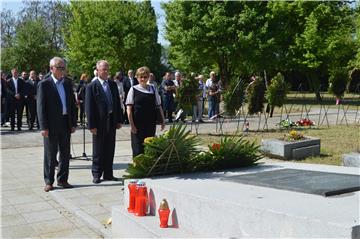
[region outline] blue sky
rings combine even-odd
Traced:
[[[154,7],[156,15],[157,15],[157,23],[159,31],[158,38],[158,42],[162,44],[163,45],[169,45],[169,42],[164,39],[164,34],[165,28],[164,30],[165,20],[165,14],[160,5],[162,1],[163,2],[167,2],[169,0],[151,0],[152,6]],[[21,0],[0,0],[1,4],[1,9],[9,9],[13,11],[15,15],[23,6],[23,5]]]

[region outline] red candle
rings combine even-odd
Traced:
[[[168,220],[170,212],[168,204],[166,200],[167,199],[163,199],[158,210],[159,215],[160,219],[160,227],[163,228],[167,228],[168,226]]]
[[[130,180],[129,185],[128,183],[129,195],[129,203],[128,212],[133,213],[134,213],[135,207],[136,191],[136,186],[137,180]]]
[[[135,209],[135,215],[138,216],[146,216],[147,210],[148,201],[147,188],[145,182],[139,181],[136,185],[136,190]]]

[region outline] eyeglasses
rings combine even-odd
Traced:
[[[65,67],[59,66],[53,66],[57,69],[63,71],[65,70]]]

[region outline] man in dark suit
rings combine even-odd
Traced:
[[[7,113],[7,82],[5,73],[1,71],[0,73],[1,77],[1,106],[0,110],[1,112],[1,126],[4,126],[5,124]]]
[[[45,186],[44,190],[47,192],[53,189],[54,178],[55,170],[56,156],[59,150],[59,163],[57,177],[57,185],[64,188],[73,188],[68,182],[69,169],[70,151],[70,139],[71,133],[75,132],[76,123],[75,106],[76,108],[71,81],[65,78],[64,75],[66,69],[64,60],[59,57],[55,57],[50,60],[50,65],[51,75],[47,78],[39,82],[37,92],[37,112],[41,130],[41,134],[44,138],[44,174]]]
[[[33,69],[30,73],[29,79],[25,82],[26,84],[26,109],[27,121],[29,128],[29,130],[33,130],[34,124],[36,117],[36,95],[37,85],[39,81],[36,77],[36,73]]]
[[[100,178],[103,177],[104,180],[108,180],[117,181],[118,179],[113,176],[113,162],[115,147],[116,129],[121,128],[122,117],[122,113],[119,99],[119,95],[116,83],[108,80],[109,66],[108,62],[104,60],[100,60],[96,64],[98,75],[86,88],[85,104],[85,108],[88,125],[88,127],[93,136],[93,156],[92,167],[93,183],[97,184],[101,182]]]
[[[125,77],[124,81],[123,79],[123,86],[125,94],[124,105],[126,105],[125,103],[127,96],[128,93],[131,87],[138,84],[138,80],[134,77],[134,71],[130,69],[128,72],[128,77]],[[127,124],[128,122],[127,114],[125,111],[124,116],[124,123]]]
[[[9,107],[9,112],[11,127],[11,131],[14,131],[15,125],[15,113],[16,111],[17,119],[17,127],[18,131],[21,131],[22,124],[22,120],[24,105],[25,83],[22,79],[18,77],[18,73],[16,68],[15,68],[11,70],[12,76],[13,77],[9,79],[8,84],[7,93],[8,91]]]

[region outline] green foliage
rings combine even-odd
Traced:
[[[298,35],[296,39],[296,47],[294,48],[299,54],[296,61],[300,64],[296,66],[303,68],[307,73],[309,84],[314,91],[318,90],[320,83],[320,75],[327,75],[329,70],[335,67],[345,67],[348,63],[350,59],[354,57],[355,53],[354,41],[352,35],[355,31],[353,18],[354,14],[352,9],[346,3],[338,1],[324,2],[305,2],[299,5],[299,9],[305,14],[305,19],[303,29]]]
[[[258,77],[257,76],[255,80],[254,81],[250,83],[247,89],[247,95],[248,109],[248,113],[251,115],[263,112],[265,97],[265,86],[262,78]]]
[[[111,66],[110,72],[113,74],[120,69],[124,71],[131,68],[135,69],[146,64],[153,71],[157,68],[160,63],[160,57],[161,51],[160,46],[157,42],[157,37],[158,31],[156,23],[156,16],[150,2],[148,1],[141,2],[129,1],[71,1],[70,8],[74,19],[68,25],[70,34],[66,35],[66,40],[68,49],[66,54],[70,61],[70,69],[75,72],[83,72],[92,73],[93,68],[98,60],[104,59],[108,60]]]
[[[281,73],[277,73],[277,75],[276,76],[272,78],[271,83],[266,91],[266,98],[268,103],[273,107],[277,106],[280,107],[285,103],[286,97],[287,94],[289,90],[289,86],[288,85],[285,81],[283,76]]]
[[[223,98],[225,107],[225,111],[230,115],[235,115],[242,105],[245,97],[245,92],[247,85],[247,84],[244,80],[240,79],[236,81],[235,80],[231,81],[229,85],[228,86],[228,90],[223,94]]]
[[[181,84],[177,91],[176,99],[178,103],[179,108],[183,109],[186,112],[192,112],[192,106],[196,104],[197,100],[197,97],[199,93],[198,82],[195,78],[194,76],[189,76],[191,77],[187,79],[183,79]]]
[[[199,140],[194,136],[190,136],[190,131],[186,131],[186,126],[180,125],[172,125],[169,130],[165,134],[149,139],[145,139],[145,143],[144,154],[139,155],[134,158],[134,163],[129,165],[127,172],[129,173],[128,177],[146,177],[156,175],[160,175],[185,172],[188,167],[189,161],[197,152],[196,146],[199,144]]]
[[[171,43],[169,58],[170,61],[175,67],[185,71],[195,71],[199,72],[206,66],[214,66],[218,68],[220,73],[222,82],[225,87],[230,80],[232,75],[239,66],[239,62],[246,63],[256,55],[256,42],[254,31],[258,29],[259,23],[263,18],[261,11],[266,5],[266,3],[260,2],[232,1],[172,1],[162,4],[166,14],[166,37]]]
[[[51,39],[48,31],[47,31],[43,21],[39,19],[37,20],[30,20],[23,22],[16,29],[16,34],[12,47],[6,48],[1,57],[2,63],[11,69],[13,67],[17,67],[22,70],[28,71],[33,70],[39,71],[43,71],[48,68],[50,58],[55,54],[51,47]]]
[[[344,95],[349,78],[347,71],[346,71],[343,69],[337,69],[332,71],[329,80],[329,92],[336,96],[337,98],[341,98]]]
[[[247,141],[242,137],[238,138],[230,137],[225,137],[221,139],[220,143],[215,143],[208,146],[210,151],[206,152],[202,152],[192,159],[191,163],[193,171],[201,171],[218,170],[250,166],[255,164],[255,162],[261,159],[261,155],[259,151],[259,145],[256,145],[255,141],[251,142]]]
[[[189,135],[190,131],[185,131],[185,126],[179,125],[173,125],[166,133],[160,136],[145,139],[145,150],[144,154],[139,155],[134,158],[133,163],[128,166],[126,178],[139,178],[157,175],[161,175],[201,171],[219,170],[231,168],[251,166],[255,164],[261,157],[259,146],[255,144],[255,141],[251,143],[241,137],[237,138],[233,137],[226,137],[221,139],[220,143],[215,143],[209,146],[209,151],[205,152],[200,152],[196,148],[199,142],[198,137]]]

